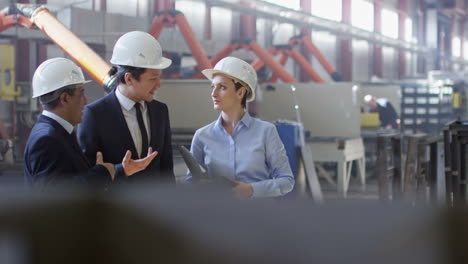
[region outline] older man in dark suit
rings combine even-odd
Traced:
[[[132,150],[133,158],[143,157],[147,155],[146,151],[149,145],[160,154],[149,164],[147,168],[130,178],[121,180],[120,182],[135,182],[140,183],[155,182],[174,183],[173,163],[171,137],[168,109],[165,104],[153,99],[156,89],[160,88],[161,70],[170,66],[171,60],[163,57],[161,47],[154,37],[145,32],[134,31],[125,34],[116,41],[111,60],[113,66],[109,74],[115,81],[115,88],[111,93],[86,107],[83,116],[83,121],[78,130],[79,141],[83,151],[93,165],[96,161],[96,152],[102,151],[105,161],[113,163],[128,149]]]
[[[63,58],[54,58],[43,62],[37,69],[33,77],[33,99],[38,97],[44,109],[32,130],[25,149],[24,158],[24,173],[26,182],[29,186],[42,188],[58,184],[83,183],[95,185],[100,187],[109,183],[116,178],[129,176],[145,168],[157,154],[150,149],[146,158],[138,160],[132,160],[130,150],[125,155],[121,165],[116,166],[123,168],[116,175],[114,165],[110,163],[104,163],[101,152],[96,152],[96,165],[92,167],[82,152],[76,140],[74,128],[81,120],[83,108],[87,101],[84,95],[84,84],[87,83],[80,68],[70,60]]]

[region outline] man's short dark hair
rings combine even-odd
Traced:
[[[134,78],[138,81],[140,80],[140,76],[146,71],[146,68],[140,68],[131,66],[127,66],[119,65],[117,66],[112,66],[112,68],[108,71],[109,76],[115,76],[116,80],[115,84],[117,85],[120,83],[125,84],[125,73],[129,72],[130,73],[131,73],[133,78]]]
[[[41,96],[40,95],[39,100],[45,110],[50,111],[54,109],[58,104],[60,99],[60,95],[63,93],[67,93],[71,96],[73,96],[77,87],[79,87],[79,85],[73,84],[74,85],[69,85]]]

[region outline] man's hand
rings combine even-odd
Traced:
[[[124,172],[126,176],[130,176],[136,173],[145,169],[156,156],[157,156],[158,152],[156,151],[153,152],[151,147],[149,147],[147,156],[144,158],[135,160],[131,159],[131,155],[132,155],[130,150],[127,150],[126,154],[123,159],[122,164]]]
[[[97,152],[96,157],[96,165],[101,165],[105,167],[108,171],[111,176],[112,180],[114,180],[115,176],[115,169],[113,164],[109,163],[104,163],[103,160],[103,156],[101,152]]]
[[[233,186],[232,192],[236,198],[241,199],[243,199],[251,197],[253,194],[253,188],[251,184],[249,184],[231,179],[231,181],[235,182],[237,184],[234,188]]]

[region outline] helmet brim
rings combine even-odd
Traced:
[[[144,68],[158,69],[162,69],[160,70],[167,68],[172,64],[172,60],[164,57],[162,57],[160,62],[158,64],[148,67],[148,66]]]
[[[86,80],[82,82],[71,83],[68,85],[56,88],[51,90],[52,91],[47,91],[39,93],[33,94],[32,98],[37,98],[41,96],[52,92],[60,89],[70,85],[82,85],[92,82],[92,80]]]
[[[156,64],[150,65],[136,64],[131,62],[123,63],[119,63],[114,60],[110,59],[112,60],[110,62],[115,65],[125,66],[129,66],[134,67],[148,69],[162,69],[160,70],[167,68],[172,64],[172,60],[164,57],[162,57],[160,61]]]
[[[202,74],[208,79],[211,81],[212,80],[214,75],[218,74],[222,74],[232,79],[242,83],[243,84],[247,86],[246,89],[247,87],[250,91],[250,95],[247,99],[247,102],[250,102],[254,100],[255,98],[255,90],[246,83],[242,81],[228,73],[224,71],[213,69],[204,69],[206,70],[202,70]]]

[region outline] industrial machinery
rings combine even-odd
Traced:
[[[315,82],[324,82],[324,80],[318,75],[300,52],[292,48],[292,46],[303,45],[314,55],[336,82],[342,79],[335,69],[326,59],[312,42],[309,37],[299,36],[292,38],[290,42],[290,47],[278,47],[270,48],[268,52],[259,45],[254,40],[235,40],[228,44],[209,60],[201,45],[197,39],[183,13],[176,10],[168,10],[159,13],[154,19],[150,27],[149,33],[157,39],[164,27],[173,27],[178,26],[179,29],[194,57],[198,64],[198,68],[193,77],[198,78],[202,78],[200,71],[204,69],[211,68],[221,59],[227,56],[238,49],[252,50],[259,58],[251,64],[257,71],[266,64],[273,72],[274,77],[267,82],[276,82],[278,77],[285,82],[297,82],[294,77],[285,71],[283,67],[286,62],[288,56],[291,56],[312,78]],[[273,56],[281,53],[281,58],[279,63],[274,60]]]
[[[273,122],[277,120],[297,120],[297,115],[296,111],[299,110],[300,115],[306,135],[305,142],[311,148],[314,162],[332,162],[337,164],[337,188],[340,196],[346,197],[354,161],[356,161],[358,174],[363,190],[365,185],[365,158],[364,147],[360,133],[360,113],[359,86],[352,83],[319,84],[311,83],[297,83],[292,86],[288,84],[265,84],[261,86],[263,100],[258,106],[258,116],[262,119]],[[317,166],[319,173],[334,185],[331,175],[322,166]]]
[[[301,45],[307,49],[319,62],[330,75],[334,81],[341,81],[342,79],[340,75],[336,70],[320,51],[313,43],[310,37],[302,35],[292,37],[287,45],[277,45],[273,47],[268,49],[269,53],[273,56],[280,56],[279,63],[283,66],[285,65],[289,57],[293,58],[296,63],[311,77],[313,81],[321,83],[326,81],[314,70],[312,66],[302,54],[297,50],[293,47]],[[260,58],[255,60],[252,64],[257,71],[265,65]],[[267,82],[276,82],[278,78],[277,74],[275,72],[273,75]]]
[[[105,85],[109,79],[107,73],[111,66],[106,62],[81,40],[50,13],[48,9],[43,6],[28,4],[16,4],[0,10],[0,32],[14,26],[21,26],[32,29],[38,28],[42,31],[82,68],[100,85]]]

